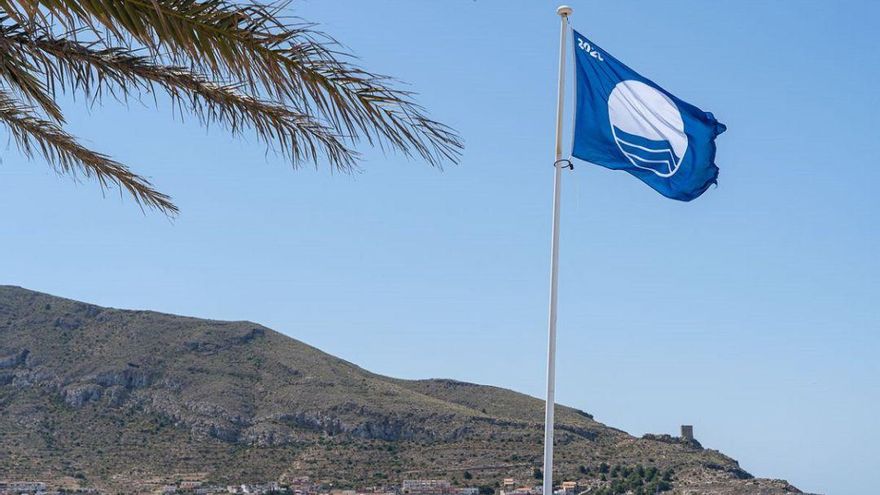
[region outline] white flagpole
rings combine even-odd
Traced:
[[[561,185],[563,164],[562,141],[566,47],[566,41],[569,35],[568,17],[574,10],[565,5],[558,7],[557,12],[561,19],[557,112],[555,144],[553,214],[551,252],[551,266],[548,332],[547,381],[545,416],[543,491],[543,495],[553,495],[553,449],[554,427],[555,383],[556,327],[557,315],[558,271]]]

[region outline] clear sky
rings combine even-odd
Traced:
[[[129,200],[55,175],[41,162],[28,163],[8,140],[0,152],[0,281],[104,305],[260,322],[376,372],[408,378],[446,377],[507,387],[538,396],[543,395],[558,24],[555,2],[468,0],[433,2],[297,1],[295,13],[320,24],[359,55],[367,67],[408,81],[435,117],[459,129],[468,146],[462,163],[442,171],[368,148],[362,174],[335,176],[322,167],[292,172],[283,159],[268,155],[255,139],[233,140],[221,131],[174,120],[170,109],[109,104],[88,111],[80,101],[65,100],[71,129],[91,145],[133,166],[174,197],[183,212],[174,223],[158,214],[143,215]],[[755,475],[786,478],[804,490],[843,495],[860,493],[876,470],[880,400],[880,306],[878,125],[880,63],[876,25],[878,2],[589,2],[572,0],[574,26],[616,57],[685,100],[712,112],[730,128],[719,139],[720,184],[691,204],[667,200],[627,174],[580,163],[564,176],[557,399],[632,433],[675,433],[681,423],[693,423],[700,442],[729,454]]]

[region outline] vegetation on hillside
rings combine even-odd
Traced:
[[[662,470],[655,466],[645,466],[641,464],[630,466],[617,464],[610,466],[606,463],[601,463],[595,469],[580,465],[579,472],[588,479],[600,481],[594,487],[585,492],[590,495],[620,495],[624,494],[643,495],[654,495],[672,490],[675,470],[671,468]]]

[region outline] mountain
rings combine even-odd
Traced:
[[[506,476],[528,481],[541,465],[543,402],[506,389],[447,380],[401,380],[374,374],[258,324],[207,320],[152,312],[109,309],[9,286],[0,286],[0,479],[42,481],[54,486],[92,487],[107,493],[149,492],[163,483],[192,476],[213,483],[282,480],[301,475],[332,482],[337,487],[376,485],[411,478],[447,478],[460,484],[492,486]],[[753,478],[731,458],[693,442],[667,436],[634,437],[595,421],[589,413],[561,406],[557,410],[556,479],[582,480],[599,487],[607,466],[655,468],[669,473],[675,493],[772,495],[801,492],[784,481]]]

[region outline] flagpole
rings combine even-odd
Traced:
[[[561,18],[557,105],[554,170],[553,215],[552,228],[548,333],[547,380],[545,415],[543,490],[543,495],[553,495],[553,457],[555,386],[556,326],[557,318],[558,269],[561,185],[563,164],[562,141],[562,130],[564,98],[566,40],[568,36],[568,18],[574,10],[564,5],[557,8],[557,13]]]

